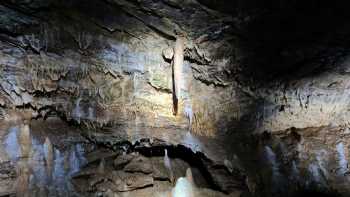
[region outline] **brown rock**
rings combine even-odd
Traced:
[[[134,155],[121,155],[117,157],[114,161],[114,165],[115,169],[123,169],[125,165],[127,165],[134,157]]]
[[[150,186],[154,185],[153,184],[153,177],[150,175],[146,175],[142,173],[129,173],[121,171],[114,171],[113,173],[112,180],[115,186],[112,190],[121,192],[130,191]]]
[[[162,161],[162,157],[161,160],[155,160],[157,159],[152,160],[153,164],[153,171],[152,175],[155,180],[171,180],[171,176],[169,170],[167,169]]]
[[[94,151],[86,155],[87,163],[87,164],[98,163],[103,159],[108,160],[109,158],[113,158],[113,157],[117,156],[117,153],[107,150],[98,150]]]
[[[151,162],[150,159],[147,158],[143,156],[137,156],[136,158],[132,159],[132,161],[125,166],[124,169],[127,172],[139,172],[147,174],[149,174],[153,172],[153,167]]]

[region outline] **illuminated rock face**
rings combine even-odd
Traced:
[[[175,197],[194,197],[194,189],[195,189],[193,185],[185,178],[182,177],[177,180],[175,188],[173,189],[172,196]]]
[[[5,17],[0,17],[0,93],[1,119],[12,122],[57,116],[80,126],[88,133],[91,140],[114,148],[122,141],[128,141],[133,144],[146,140],[156,143],[160,142],[171,145],[183,145],[196,152],[206,154],[211,162],[208,166],[216,164],[222,166],[228,150],[223,149],[224,144],[219,144],[215,137],[228,134],[231,125],[235,123],[246,113],[238,106],[249,105],[249,102],[237,102],[248,98],[238,88],[231,75],[230,55],[218,56],[215,48],[225,51],[230,51],[229,45],[214,38],[228,29],[225,21],[217,20],[216,14],[209,12],[197,2],[160,1],[159,3],[144,2],[138,5],[131,1],[86,1],[74,0],[67,4],[54,1],[39,1],[28,3],[19,1],[0,3],[0,13]],[[64,157],[51,147],[52,142],[49,140],[44,143],[49,171],[56,168],[54,157]],[[176,93],[180,108],[174,117],[173,102],[173,93]],[[227,185],[222,185],[223,191],[237,190],[231,187],[233,180]],[[187,22],[189,18],[196,18],[200,21],[205,20],[207,24]],[[78,169],[78,163],[59,161]],[[174,77],[171,61],[177,65]],[[183,9],[187,10],[183,16],[176,13]],[[47,11],[51,6],[58,7],[56,11]],[[70,158],[76,157],[75,151],[71,150]],[[176,87],[173,92],[173,78],[176,83]],[[229,16],[220,13],[218,18]],[[146,13],[148,7],[155,10]],[[16,107],[21,109],[21,113],[17,113]],[[164,10],[163,14],[158,13],[159,9]],[[176,40],[181,34],[183,38]],[[200,138],[205,138],[204,144]],[[207,144],[216,144],[216,147]],[[171,181],[175,182],[174,176]]]
[[[34,115],[44,117],[50,114],[56,114],[79,123],[87,122],[99,127],[113,124],[129,136],[139,135],[140,128],[171,128],[185,132],[189,129],[202,135],[212,136],[226,128],[231,121],[236,121],[242,115],[236,100],[243,98],[231,92],[239,91],[227,71],[233,66],[229,64],[230,55],[217,57],[214,48],[221,48],[223,43],[212,39],[206,35],[204,40],[203,33],[210,23],[217,20],[196,2],[182,2],[180,8],[173,3],[149,4],[145,2],[141,7],[155,6],[154,14],[150,15],[143,12],[136,12],[132,2],[104,2],[92,1],[87,3],[76,0],[68,4],[62,4],[58,2],[47,2],[35,1],[34,5],[28,5],[13,1],[13,6],[28,10],[22,13],[1,4],[0,12],[8,17],[0,19],[5,32],[11,33],[1,40],[0,58],[1,72],[1,86],[0,103],[7,108],[18,106],[32,106]],[[184,23],[183,17],[206,18],[208,24]],[[173,76],[175,83],[174,93],[181,106],[175,118],[173,114]],[[190,10],[196,9],[192,16],[183,16],[172,13],[181,8]],[[31,9],[43,9],[49,6],[59,6],[58,12],[35,11]],[[212,24],[216,28],[206,33],[221,34],[222,27],[216,27],[224,22],[220,21]],[[163,10],[168,17],[162,17],[155,14],[158,8]],[[51,22],[40,20],[41,14]],[[210,43],[214,43],[208,51],[206,47]],[[174,63],[174,77],[171,63],[172,59]],[[183,23],[183,27],[177,26],[178,22]],[[170,48],[175,50],[165,53]],[[33,18],[29,13],[35,13]],[[94,14],[90,15],[93,8]]]
[[[183,74],[183,69],[184,57],[183,52],[184,54],[184,38],[182,37],[177,37],[176,40],[174,49],[173,66],[173,90],[174,114],[176,115],[179,109],[178,110],[178,105],[179,99],[181,102],[181,90],[183,87],[183,82],[184,78],[182,72]]]

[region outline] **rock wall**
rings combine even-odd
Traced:
[[[230,173],[224,163],[227,150],[221,147],[225,144],[219,144],[217,139],[231,132],[231,125],[237,124],[247,110],[242,106],[250,104],[249,98],[234,80],[231,61],[231,40],[218,38],[228,33],[232,27],[229,23],[231,16],[208,8],[195,1],[83,1],[77,0],[68,2],[34,0],[36,1],[5,1],[0,4],[0,95],[1,118],[10,121],[16,120],[15,111],[22,111],[23,115],[19,119],[45,118],[53,116],[58,116],[81,127],[91,141],[115,148],[119,143],[127,141],[134,143],[149,139],[152,146],[156,140],[168,145],[183,145],[196,152],[203,152],[209,160],[207,164],[212,172],[219,172],[223,174],[214,178],[221,191],[229,193],[235,190],[246,190],[242,177]],[[184,61],[178,77],[173,78],[172,64],[176,37],[182,34],[184,43],[183,50]],[[180,85],[178,114],[174,115],[173,106],[173,79]],[[238,182],[237,187],[231,187],[233,182]],[[216,154],[219,150],[223,154]]]
[[[348,182],[347,178],[340,177],[339,173],[347,177],[348,145],[348,101],[349,39],[348,15],[341,4],[329,4],[316,1],[279,1],[263,2],[252,0],[247,1],[175,0],[120,0],[88,1],[76,0],[68,2],[35,0],[4,0],[0,5],[0,118],[11,121],[15,119],[14,111],[23,111],[22,119],[56,116],[81,127],[89,140],[113,149],[126,141],[134,146],[139,143],[149,146],[185,146],[195,152],[203,153],[208,160],[207,167],[217,177],[213,177],[223,192],[249,189],[250,193],[257,196],[291,196],[306,188],[315,188],[319,191],[330,191],[334,189],[346,195],[348,191],[339,181]],[[176,76],[173,69],[176,40],[179,36],[183,37],[184,47],[183,53],[184,61]],[[178,113],[174,116],[174,81],[177,85]],[[240,183],[238,188],[230,189],[231,182]]]
[[[124,1],[112,2],[84,2],[74,1],[68,4],[63,4],[54,1],[29,3],[20,2],[4,2],[1,8],[3,14],[1,32],[1,105],[7,108],[18,107],[32,108],[39,115],[44,117],[51,113],[57,113],[69,120],[93,122],[101,125],[114,124],[143,124],[150,127],[176,127],[185,131],[192,125],[199,133],[215,134],[222,123],[238,117],[231,117],[222,122],[220,118],[230,110],[225,107],[232,105],[231,109],[238,112],[232,93],[236,91],[232,82],[221,78],[215,74],[231,68],[228,62],[229,56],[213,59],[216,54],[201,45],[217,44],[215,48],[220,48],[223,44],[211,39],[208,34],[221,34],[222,30],[218,28],[206,31],[207,27],[203,24],[185,22],[185,17],[176,13],[190,14],[187,10],[195,10],[191,14],[191,18],[208,19],[207,24],[218,26],[212,22],[221,18],[213,16],[203,8],[197,8],[195,2],[162,2],[155,4],[145,2],[139,3]],[[172,114],[172,75],[171,60],[162,52],[174,48],[176,31],[186,35],[185,63],[179,82],[184,90],[180,96],[185,103],[177,117]],[[59,9],[51,10],[51,6],[58,6]],[[207,122],[207,127],[199,123]],[[211,97],[218,94],[220,98]],[[176,25],[181,22],[183,26]],[[200,43],[196,41],[200,37]]]

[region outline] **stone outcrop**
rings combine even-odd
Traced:
[[[110,157],[108,152],[114,152],[106,150],[105,154],[100,154],[100,163],[92,162],[88,162],[81,171],[73,175],[73,183],[76,189],[83,195],[88,196],[95,193],[103,195],[111,194],[116,195],[131,195],[152,196],[161,196],[168,195],[176,197],[179,195],[202,196],[237,196],[244,191],[243,188],[236,187],[230,195],[226,195],[222,192],[208,188],[212,183],[208,183],[209,177],[204,173],[200,163],[195,164],[193,159],[201,159],[193,153],[179,152],[170,153],[173,155],[181,155],[181,158],[176,158],[168,157],[168,155],[160,156],[158,151],[164,149],[160,146],[157,152],[147,147],[140,146],[136,149],[130,147],[127,153],[121,150],[119,156]],[[180,186],[184,176],[187,176],[186,180],[190,181],[193,189]],[[95,161],[89,157],[95,158],[96,152],[100,153],[102,150],[96,150],[86,155],[87,161]],[[218,175],[219,177],[223,175],[216,174],[214,170],[206,173],[208,173],[214,176]],[[148,156],[145,156],[138,152],[128,152],[132,150],[137,150]],[[182,151],[176,148],[171,151]],[[230,182],[230,177],[225,179]],[[214,183],[221,184],[225,182]],[[215,166],[219,169],[221,167]],[[189,193],[187,189],[191,190]]]

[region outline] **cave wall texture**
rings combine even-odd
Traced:
[[[194,129],[200,131],[200,127],[206,127],[208,131],[207,135],[213,135],[220,129],[227,128],[223,124],[237,117],[228,116],[223,110],[238,112],[237,97],[234,93],[232,83],[228,77],[230,72],[229,56],[219,56],[215,53],[218,48],[230,52],[230,46],[223,40],[210,38],[222,34],[229,26],[220,17],[211,15],[203,8],[196,8],[199,4],[182,2],[180,6],[173,2],[161,2],[157,4],[150,2],[137,3],[125,1],[118,2],[102,2],[98,1],[86,2],[75,1],[65,4],[38,1],[29,3],[19,2],[15,10],[9,3],[2,7],[2,81],[1,85],[4,92],[0,100],[3,106],[29,106],[44,116],[46,112],[55,111],[68,119],[92,121],[103,124],[114,121],[118,124],[126,124],[139,118],[146,126],[188,128],[188,121],[185,116],[192,121]],[[172,107],[172,74],[170,60],[176,31],[186,33],[186,58],[181,81],[183,92],[181,96],[185,101],[181,115],[177,117],[173,116]],[[207,24],[194,23],[195,19],[208,21]],[[183,28],[176,24],[183,23]],[[207,45],[213,46],[208,51]],[[201,33],[208,31],[208,35]]]
[[[301,188],[308,187],[327,192],[335,190],[344,195],[349,194],[348,160],[349,156],[349,78],[350,58],[348,49],[350,32],[349,19],[345,3],[339,1],[327,2],[312,0],[306,1],[210,0],[76,0],[69,1],[41,0],[2,0],[0,4],[0,104],[2,119],[11,120],[11,113],[15,108],[23,110],[23,118],[57,116],[94,132],[89,136],[97,141],[111,145],[123,140],[134,142],[141,139],[155,139],[170,144],[180,144],[205,154],[212,162],[211,171],[221,173],[213,166],[218,165],[231,172],[231,177],[219,176],[216,181],[222,191],[247,190],[256,196],[278,196],[282,193],[291,196]],[[181,89],[178,115],[173,114],[172,59],[177,36],[184,36],[184,64],[179,82]]]

